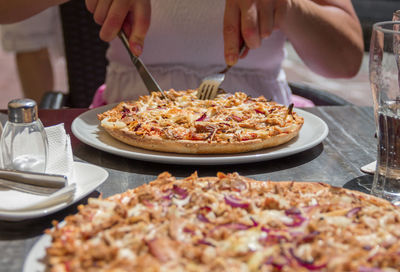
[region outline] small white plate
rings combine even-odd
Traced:
[[[107,179],[109,174],[106,170],[98,166],[86,163],[78,162],[74,162],[73,165],[74,177],[74,181],[76,184],[76,190],[72,201],[67,203],[61,203],[57,205],[35,210],[23,211],[6,211],[0,210],[0,220],[13,221],[17,221],[45,216],[56,212],[80,200],[92,192]],[[9,197],[11,193],[15,197],[22,197],[27,194],[12,190],[0,190],[0,201],[1,201]]]
[[[325,139],[328,133],[328,126],[323,120],[313,114],[303,110],[295,109],[296,113],[304,118],[304,124],[300,131],[298,136],[287,143],[279,146],[245,153],[213,155],[189,154],[182,154],[152,151],[127,145],[109,136],[105,130],[101,128],[97,115],[115,106],[117,104],[112,104],[90,110],[77,117],[73,122],[71,128],[73,133],[79,140],[88,145],[106,152],[124,157],[147,161],[171,164],[190,165],[216,165],[233,164],[254,162],[274,159],[283,157],[298,153],[314,147]]]

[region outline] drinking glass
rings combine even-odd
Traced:
[[[388,21],[374,24],[371,40],[370,49],[369,69],[370,83],[373,95],[375,119],[376,119],[378,143],[377,150],[377,163],[371,191],[372,194],[386,199],[395,204],[400,204],[400,84],[399,76],[400,62],[400,22]]]

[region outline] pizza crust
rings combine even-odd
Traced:
[[[163,139],[159,137],[147,137],[139,136],[129,131],[111,128],[104,126],[102,127],[114,138],[129,145],[150,150],[175,153],[198,154],[217,154],[240,153],[253,151],[276,146],[286,143],[298,135],[299,126],[297,130],[290,133],[282,134],[264,139],[251,140],[240,142],[205,142],[185,140],[175,140]]]

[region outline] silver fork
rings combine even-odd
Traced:
[[[215,98],[218,92],[219,87],[220,85],[223,81],[225,77],[226,72],[229,71],[232,66],[231,65],[227,65],[223,70],[216,74],[211,75],[204,78],[201,83],[197,90],[197,97],[201,100],[211,100]],[[244,42],[240,49],[239,56],[239,57],[242,56],[246,48],[246,44],[245,46]]]

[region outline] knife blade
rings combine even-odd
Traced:
[[[125,33],[124,33],[122,29],[118,34],[129,54],[132,61],[135,66],[145,85],[149,92],[149,93],[154,92],[159,92],[162,94],[163,98],[168,99],[168,98],[148,70],[144,64],[139,57],[135,56],[131,51],[129,46],[129,42],[127,37]]]

